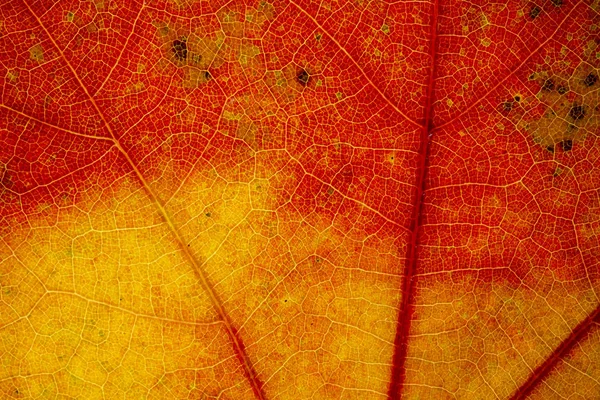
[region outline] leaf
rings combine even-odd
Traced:
[[[236,399],[599,398],[600,362],[600,195],[598,1],[417,2],[199,1],[10,1],[0,4],[0,291],[0,389],[3,398],[207,398]]]

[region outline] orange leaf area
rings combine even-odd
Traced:
[[[0,6],[0,398],[164,399],[408,399],[600,398],[600,188],[600,51],[598,1],[410,2],[268,0],[226,1],[9,0]]]

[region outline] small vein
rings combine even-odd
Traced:
[[[328,32],[316,19],[299,5],[292,0],[288,2],[294,6],[317,26],[321,30],[327,35],[332,42],[345,54],[352,63],[360,72],[364,78],[390,106],[404,118],[409,123],[422,129],[424,126],[413,120],[401,111],[379,88],[369,77],[360,66],[358,63],[333,35]]]

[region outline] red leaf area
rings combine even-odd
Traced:
[[[599,1],[414,2],[204,1],[8,1],[0,4],[0,80],[0,392],[3,398],[54,398],[389,399],[600,398],[600,145]]]

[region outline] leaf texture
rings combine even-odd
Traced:
[[[0,5],[0,388],[1,398],[166,399],[589,399],[600,398],[600,160],[599,1],[344,1],[48,0],[36,1],[8,0]]]

